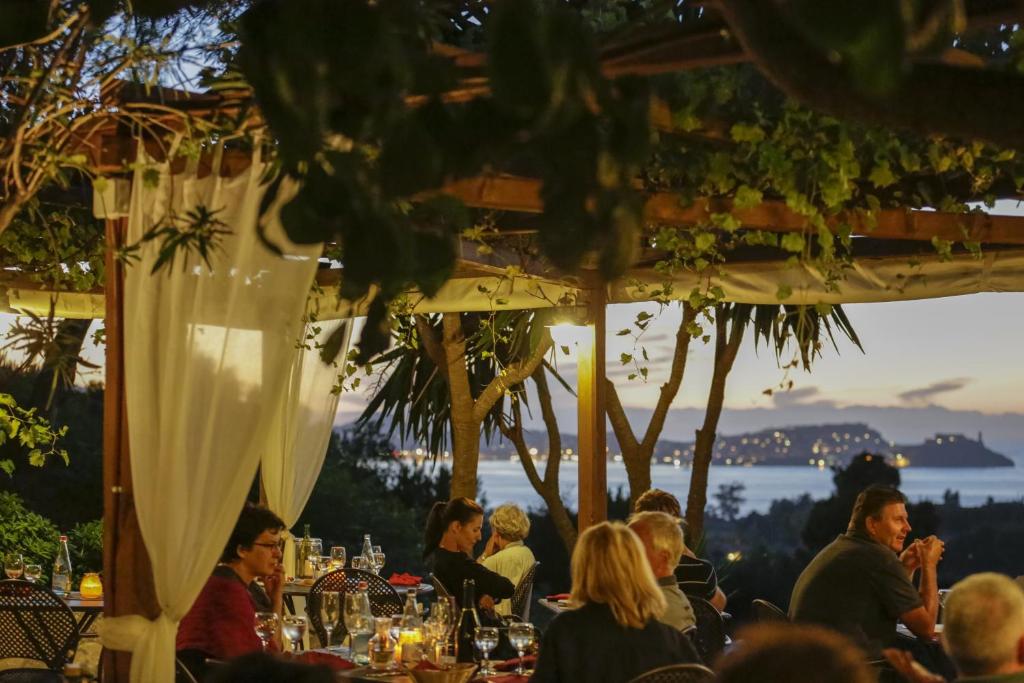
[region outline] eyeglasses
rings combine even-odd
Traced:
[[[272,550],[277,549],[283,553],[285,546],[285,540],[280,541],[275,543],[263,543],[255,542],[251,545],[267,548],[272,551]]]

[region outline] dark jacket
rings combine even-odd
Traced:
[[[477,600],[483,595],[490,595],[496,602],[512,597],[515,588],[510,580],[490,570],[461,552],[454,552],[438,547],[433,552],[433,573],[452,594],[461,608],[463,584],[466,579],[473,579],[475,583],[475,593]]]
[[[589,603],[577,609],[565,611],[553,619],[544,635],[535,672],[529,681],[537,683],[625,683],[646,671],[671,664],[690,663],[702,663],[688,638],[679,631],[652,619],[641,630],[618,625],[608,605],[598,603]]]

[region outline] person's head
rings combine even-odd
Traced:
[[[638,512],[631,516],[628,525],[642,541],[649,563],[656,578],[671,576],[683,553],[684,541],[678,518],[664,512]]]
[[[255,652],[235,658],[216,668],[209,678],[215,683],[332,683],[336,678],[331,669],[323,665],[312,665],[289,661],[261,652]]]
[[[265,507],[246,503],[230,536],[221,557],[221,562],[231,564],[248,578],[273,574],[282,557],[281,533],[285,528],[284,522],[274,513]]]
[[[577,604],[596,603],[607,604],[619,625],[641,628],[650,620],[658,617],[664,613],[666,602],[647,561],[641,541],[630,529],[620,522],[603,522],[587,529],[578,539],[571,559],[572,588],[569,600]]]
[[[471,554],[476,543],[480,540],[483,521],[483,509],[473,500],[466,498],[456,498],[446,502],[436,502],[428,515],[424,538],[425,547],[424,556],[429,555],[444,541],[464,553]]]
[[[737,635],[734,647],[717,662],[718,683],[747,683],[751,681],[762,683],[873,683],[877,680],[859,649],[845,637],[833,631],[817,626],[780,622],[758,624],[741,630]]]
[[[902,493],[893,487],[880,485],[872,485],[862,491],[855,501],[847,531],[856,532],[865,535],[897,552],[902,550],[907,535],[911,530],[905,505],[906,499]]]
[[[663,490],[657,488],[646,490],[634,503],[634,513],[647,512],[662,512],[678,518],[682,517],[680,504],[677,498],[671,494]]]
[[[943,606],[943,645],[962,676],[986,676],[1024,671],[1024,592],[1011,578],[995,573],[981,573],[970,576],[956,584],[946,596]]]
[[[508,502],[496,508],[489,518],[491,527],[501,540],[506,543],[525,540],[530,530],[530,520],[524,511],[514,504]]]

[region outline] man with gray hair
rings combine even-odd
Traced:
[[[665,597],[667,605],[666,612],[659,618],[661,622],[680,630],[687,630],[695,625],[695,617],[691,604],[678,585],[674,572],[684,548],[684,537],[677,518],[666,513],[649,511],[636,513],[630,517],[628,526],[642,541],[650,566]]]
[[[1024,592],[1011,578],[995,573],[979,573],[958,582],[946,597],[943,607],[943,647],[953,661],[958,673],[957,681],[965,683],[1024,683]],[[886,650],[885,655],[906,680],[916,683],[942,683],[945,679],[929,672],[917,664],[906,651]]]

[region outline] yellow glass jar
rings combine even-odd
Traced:
[[[83,576],[80,586],[80,592],[83,599],[100,599],[103,595],[103,589],[101,579],[97,573],[88,573]]]

